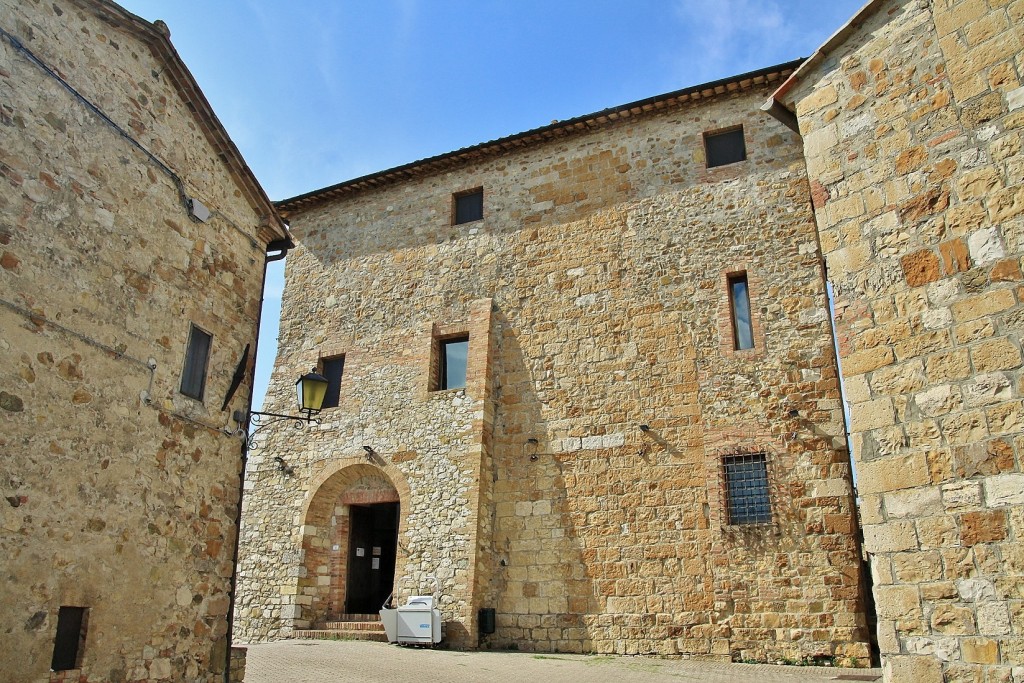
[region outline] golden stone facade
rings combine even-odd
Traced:
[[[285,427],[271,432],[249,461],[239,572],[238,637],[253,640],[278,637],[339,619],[354,604],[355,510],[397,504],[395,603],[438,585],[447,642],[454,647],[512,647],[522,650],[678,655],[730,660],[826,659],[862,667],[869,662],[856,517],[826,292],[799,138],[757,107],[796,65],[790,64],[665,96],[649,107],[625,105],[615,115],[573,120],[422,163],[412,172],[386,172],[283,202],[298,246],[288,256],[279,353],[268,398],[271,411],[291,403],[293,377],[325,359],[344,358],[337,406],[324,410],[320,425],[301,435]],[[726,464],[747,456],[764,468],[770,514],[746,525],[729,511]],[[464,334],[470,339],[465,388],[434,390],[442,342]],[[746,159],[710,168],[705,155],[705,135],[742,128]],[[747,283],[752,314],[750,348],[737,350],[729,286],[740,277]],[[454,205],[482,187],[483,219],[456,223]],[[495,631],[481,634],[480,608],[495,609]]]
[[[287,237],[284,228],[171,46],[163,26],[150,24],[107,2],[88,0],[0,1],[0,333],[0,614],[0,679],[3,683],[169,681],[225,681],[242,456],[232,410],[247,409],[251,382],[244,380],[226,403],[236,368],[251,366],[256,335],[267,244]],[[179,390],[191,327],[213,336],[199,399]],[[203,205],[212,209],[205,222],[193,218]]]
[[[1023,681],[1024,667],[1024,476],[1021,472],[1024,424],[1021,388],[1022,256],[1024,252],[1024,87],[1024,2],[891,0],[871,3],[774,95],[799,117],[821,245],[835,293],[835,312],[857,470],[866,551],[870,554],[878,609],[878,637],[887,681]]]

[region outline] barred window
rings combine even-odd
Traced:
[[[764,524],[771,522],[771,509],[766,457],[764,453],[725,456],[723,461],[728,519],[730,525]]]

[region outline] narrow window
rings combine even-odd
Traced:
[[[705,133],[704,138],[707,166],[709,168],[725,165],[745,160],[746,154],[744,138],[742,126],[734,129],[717,133]]]
[[[339,406],[340,388],[344,365],[344,355],[340,356],[322,359],[321,364],[321,371],[323,375],[328,381],[328,385],[323,403],[321,408],[329,408]]]
[[[469,336],[462,336],[439,341],[439,390],[465,388],[466,382]]]
[[[745,272],[728,276],[728,283],[734,343],[734,349],[739,350],[750,349],[754,347],[749,295],[747,276]]]
[[[212,336],[192,324],[190,332],[180,388],[181,393],[196,399],[202,400],[204,392],[209,356],[212,343]]]
[[[728,515],[729,525],[762,524],[771,522],[771,510],[765,453],[726,456],[723,460],[723,464],[726,486]]]
[[[483,189],[479,188],[471,191],[454,195],[454,219],[453,224],[462,224],[483,219]]]
[[[80,668],[81,656],[85,640],[87,620],[87,608],[79,607],[61,606],[58,613],[56,633],[51,667],[52,671],[60,671]]]

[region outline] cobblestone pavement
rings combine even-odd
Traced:
[[[839,680],[882,681],[879,669],[847,669],[713,663],[640,657],[494,652],[462,652],[408,648],[376,642],[290,640],[248,646],[245,683],[324,683],[350,681],[369,683],[475,683],[495,681],[526,681],[534,683],[649,683],[699,681],[703,683],[822,683]]]

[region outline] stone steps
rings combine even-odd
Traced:
[[[312,629],[294,630],[292,637],[298,639],[339,640],[359,640],[381,642],[387,642],[387,637],[378,614],[341,614],[334,620],[316,623]]]

